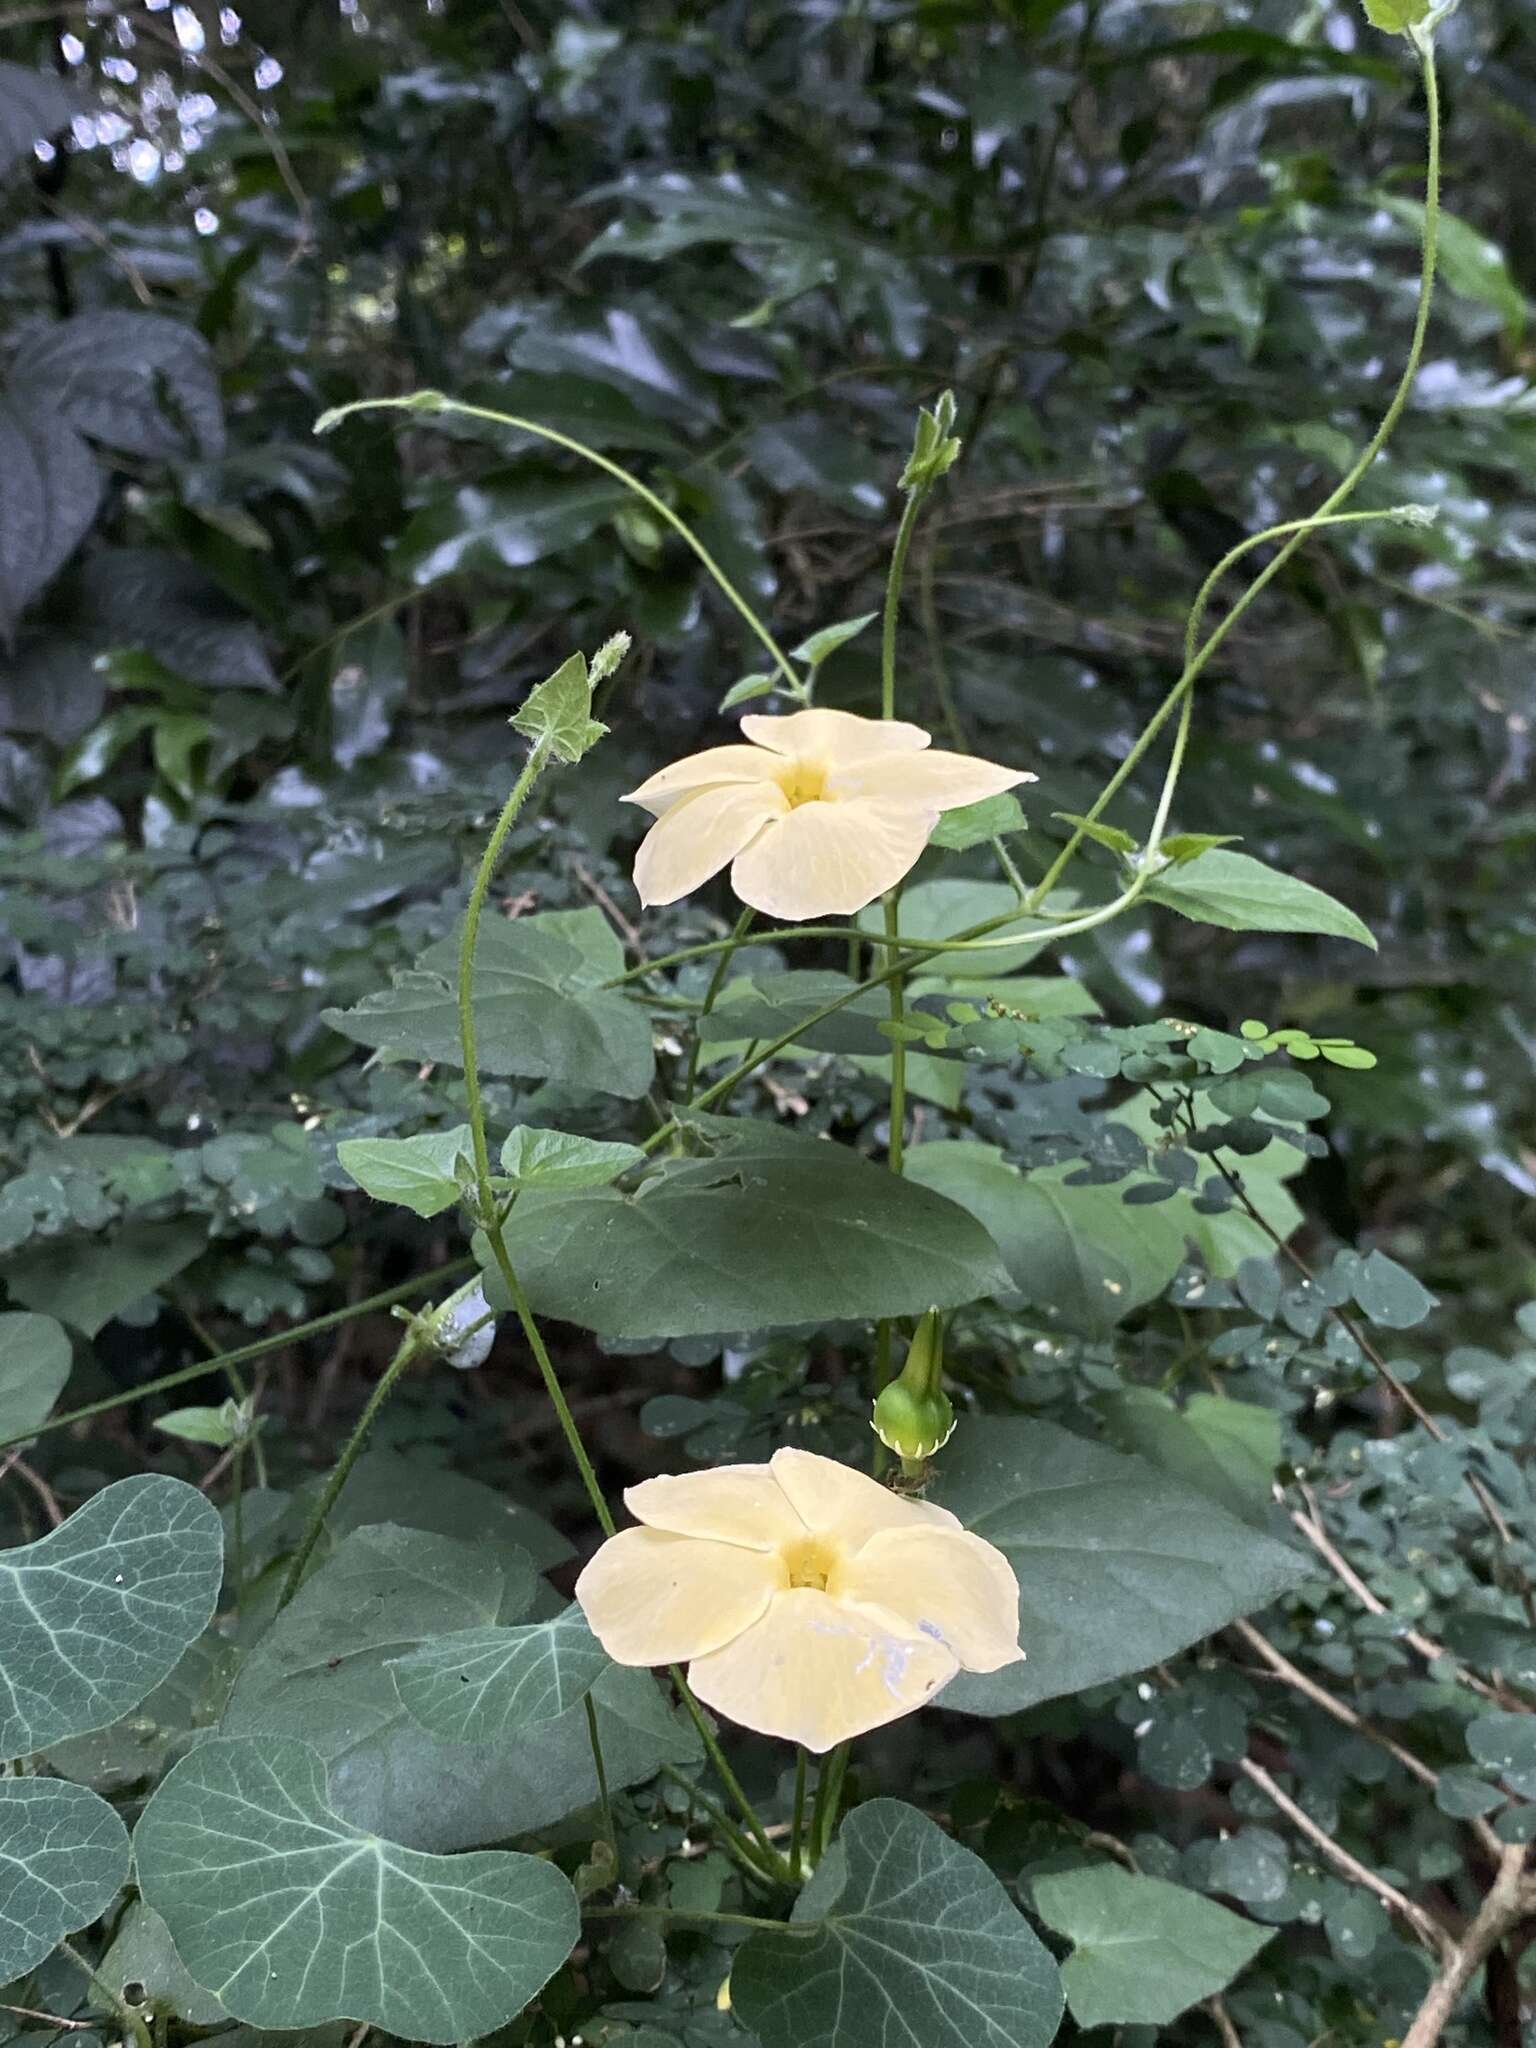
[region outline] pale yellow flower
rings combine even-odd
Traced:
[[[639,848],[633,877],[643,904],[668,904],[691,892],[731,862],[731,887],[741,901],[777,920],[804,920],[856,912],[896,885],[916,863],[941,812],[980,801],[1035,778],[1031,774],[930,747],[930,736],[917,726],[817,707],[781,716],[746,716],[740,724],[747,743],[710,748],[663,769],[622,800],[639,804],[658,819]]]
[[[1017,1581],[1004,1555],[938,1506],[899,1497],[863,1473],[817,1454],[785,1448],[768,1462],[645,1480],[624,1495],[641,1526],[622,1531],[603,1544],[576,1582],[576,1597],[601,1645],[618,1663],[642,1667],[687,1661],[693,1692],[718,1713],[748,1728],[799,1742],[817,1753],[920,1708],[961,1670],[989,1672],[1019,1660]]]

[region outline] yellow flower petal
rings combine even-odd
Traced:
[[[964,1669],[988,1673],[1020,1660],[1018,1582],[1006,1558],[992,1545],[964,1529],[909,1527],[878,1530],[838,1572],[834,1589],[838,1598],[879,1609],[908,1628],[947,1645]]]
[[[782,756],[824,759],[829,766],[867,756],[909,752],[930,746],[930,735],[915,725],[898,721],[876,720],[834,709],[814,708],[781,716],[747,715],[741,720],[741,731],[757,746]]]
[[[920,857],[937,816],[936,808],[918,810],[907,805],[860,800],[843,803],[810,801],[791,810],[735,859],[730,883],[738,899],[773,918],[794,921],[857,912],[899,882]]]
[[[653,1478],[625,1490],[625,1503],[640,1523],[681,1536],[703,1537],[767,1552],[803,1541],[807,1527],[795,1512],[766,1463],[745,1465]]]
[[[784,792],[773,782],[720,784],[684,794],[661,814],[642,842],[635,859],[634,880],[643,905],[671,904],[702,884],[751,844],[764,826],[789,810]]]
[[[877,1531],[960,1530],[962,1526],[954,1515],[938,1505],[901,1497],[868,1475],[835,1460],[795,1448],[782,1448],[773,1454],[769,1470],[798,1516],[813,1533],[833,1539],[849,1560]]]
[[[884,755],[834,767],[827,781],[827,794],[838,799],[874,798],[937,812],[978,802],[1036,778],[1029,774],[953,752],[935,750],[918,754]]]
[[[823,1592],[798,1587],[775,1595],[763,1616],[724,1647],[692,1661],[688,1680],[699,1698],[728,1719],[758,1732],[800,1742],[816,1753],[918,1709],[957,1673],[957,1660],[942,1643],[900,1634],[884,1626],[880,1616],[842,1605]]]
[[[785,1569],[776,1554],[639,1527],[622,1531],[604,1543],[579,1576],[574,1592],[590,1626],[609,1655],[621,1664],[649,1666],[696,1658],[728,1643],[761,1617],[774,1593],[785,1583]]]
[[[688,792],[720,784],[762,782],[770,781],[773,765],[757,747],[735,744],[705,750],[665,767],[620,800],[641,805],[658,816]]]

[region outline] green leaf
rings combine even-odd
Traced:
[[[1355,914],[1324,891],[1270,867],[1249,855],[1217,849],[1204,853],[1186,865],[1164,871],[1147,887],[1146,896],[1190,919],[1232,930],[1312,933],[1348,939],[1376,950],[1376,938]]]
[[[1360,1309],[1372,1323],[1384,1328],[1405,1329],[1424,1321],[1439,1304],[1437,1299],[1410,1272],[1379,1250],[1373,1250],[1360,1263],[1353,1280],[1351,1291]]]
[[[418,588],[461,574],[475,573],[500,586],[525,579],[506,575],[577,546],[613,520],[631,501],[625,486],[583,475],[559,476],[531,462],[484,484],[442,490],[414,513],[399,540],[396,564]]]
[[[161,1915],[191,1974],[236,2017],[263,2028],[296,2028],[339,2017],[419,2041],[451,2043],[494,2031],[522,2011],[569,1954],[580,1932],[577,1902],[568,1880],[547,1861],[501,1851],[442,1858],[407,1849],[348,1825],[329,1804],[325,1764],[316,1750],[295,1739],[205,1742],[171,1771],[146,1808],[135,1832],[135,1861],[143,1898]]]
[[[600,984],[623,965],[610,968],[591,920],[608,935],[600,910],[487,922],[480,930],[472,989],[480,1066],[483,1074],[524,1076],[634,1099],[646,1093],[654,1072],[650,1026],[642,1008]],[[434,945],[389,990],[375,993],[348,1011],[326,1010],[324,1020],[336,1031],[389,1057],[461,1067],[456,992],[457,938]]]
[[[76,93],[51,72],[14,62],[0,61],[0,176],[7,176],[31,154],[35,145],[65,127],[82,108]]]
[[[47,1419],[68,1378],[72,1362],[71,1343],[61,1326],[51,1316],[19,1313],[0,1314],[0,1442],[24,1440]]]
[[[865,629],[880,615],[873,611],[823,628],[811,635],[790,651],[792,659],[805,661],[815,670],[836,651]]]
[[[1471,1722],[1466,1731],[1467,1746],[1473,1757],[1485,1767],[1497,1771],[1521,1798],[1536,1798],[1536,1721],[1527,1713],[1501,1712],[1483,1716]]]
[[[706,1149],[706,1157],[668,1160],[631,1195],[608,1189],[528,1195],[517,1202],[505,1232],[508,1251],[535,1309],[608,1337],[673,1337],[830,1320],[920,1314],[931,1306],[949,1307],[1007,1288],[1007,1279],[983,1230],[958,1206],[874,1165],[845,1146],[745,1120],[692,1115],[687,1121]],[[507,1306],[498,1275],[487,1259],[486,1293],[493,1306]]]
[[[413,1718],[433,1733],[455,1743],[497,1742],[518,1730],[563,1714],[584,1699],[612,1663],[591,1633],[579,1608],[572,1605],[550,1619],[522,1627],[475,1630],[436,1639],[389,1665],[399,1697]]]
[[[1067,1166],[1023,1175],[995,1147],[945,1140],[912,1148],[907,1176],[968,1209],[992,1236],[1016,1291],[1043,1315],[1078,1329],[1103,1332],[1162,1291],[1183,1258],[1184,1235],[1163,1205],[1129,1209],[1121,1200],[1119,1186],[1066,1186]]]
[[[417,1848],[445,1852],[526,1833],[591,1802],[596,1795],[584,1706],[500,1743],[466,1745],[432,1736],[406,1712],[389,1666],[425,1644],[518,1621],[537,1591],[526,1554],[507,1564],[493,1549],[380,1523],[351,1534],[250,1651],[231,1694],[221,1734],[298,1737],[315,1747],[333,1773],[335,1805],[349,1822]],[[661,1761],[687,1762],[697,1754],[695,1738],[667,1710],[649,1672],[614,1669],[596,1700],[611,1784],[616,1788],[653,1774]]]
[[[608,727],[591,717],[593,683],[584,653],[578,652],[569,657],[549,678],[534,687],[510,721],[514,728],[536,742],[544,741],[559,760],[570,764],[578,761],[608,732]],[[627,638],[617,658],[627,649]]]
[[[1207,833],[1181,833],[1168,836],[1161,841],[1159,850],[1176,865],[1186,865],[1203,854],[1216,848],[1236,843],[1238,835],[1226,835]]]
[[[1137,850],[1138,843],[1132,835],[1123,830],[1077,814],[1066,812],[1053,812],[1054,817],[1070,825],[1095,842],[1118,855],[1129,855]]]
[[[698,1034],[705,1045],[745,1043],[755,1039],[775,1039],[792,1030],[799,1034],[806,1020],[857,985],[847,976],[830,970],[805,969],[740,976],[727,983],[712,1013],[699,1019]],[[880,1055],[887,1050],[878,1026],[890,1014],[886,992],[877,989],[855,998],[817,1024],[808,1026],[797,1042],[812,1050],[852,1054]]]
[[[1027,828],[1027,819],[1018,798],[1011,792],[1004,792],[943,813],[930,836],[929,845],[949,850],[964,851],[978,845]]]
[[[91,1338],[123,1310],[146,1298],[187,1266],[207,1245],[207,1231],[201,1221],[180,1220],[160,1223],[132,1222],[115,1231],[111,1238],[101,1241],[77,1238],[45,1242],[5,1260],[2,1273],[8,1290],[26,1307],[52,1313]]]
[[[59,1942],[105,1913],[129,1875],[129,1841],[122,1822],[106,1802],[88,1789],[53,1778],[0,1779],[0,1981],[9,1982],[25,1975],[48,1957]]]
[[[534,1598],[538,1580],[530,1558],[519,1550],[507,1559],[448,1537],[382,1523],[350,1533],[249,1651],[240,1670],[220,1727],[225,1735],[295,1735],[312,1744],[336,1773],[337,1797],[348,1819],[414,1845],[442,1849],[459,1846],[480,1822],[446,1760],[433,1754],[404,1714],[386,1667],[390,1658],[437,1636],[520,1617]]]
[[[222,1525],[216,1509],[197,1489],[171,1477],[143,1474],[109,1485],[37,1542],[0,1553],[0,1667],[7,1681],[0,1702],[0,1757],[17,1758],[110,1723],[139,1703],[169,1672],[207,1625],[214,1611],[223,1571]]]
[[[882,1797],[855,1808],[795,1905],[784,1933],[755,1933],[738,1953],[731,1974],[732,2009],[767,2048],[888,2048],[901,2041],[927,2048],[1048,2048],[1060,2021],[1064,1997],[1056,1964],[986,1865],[913,1807]]]
[[[1282,1451],[1282,1428],[1279,1414],[1250,1402],[1206,1394],[1193,1394],[1182,1410],[1165,1394],[1149,1387],[1132,1387],[1103,1397],[1098,1404],[1112,1441],[1121,1449],[1138,1453],[1172,1477],[1203,1494],[1242,1519],[1261,1527],[1268,1525],[1273,1475]]]
[[[1371,25],[1386,33],[1403,34],[1426,21],[1432,9],[1432,0],[1363,0],[1364,10]]]
[[[784,679],[778,671],[749,673],[732,685],[720,702],[718,709],[722,713],[743,703],[755,700],[785,686]]]
[[[1074,1953],[1060,1968],[1068,2005],[1079,2028],[1086,2029],[1113,2024],[1166,2025],[1191,2006],[1222,1991],[1272,1938],[1273,1929],[1255,1925],[1198,1893],[1108,1864],[1041,1876],[1033,1884],[1034,1907],[1045,1923],[1074,1942]]]
[[[129,1986],[135,1987],[134,2005],[155,2015],[169,2014],[196,2027],[214,2027],[229,2017],[220,2001],[194,1981],[178,1953],[162,1918],[140,1899],[131,1901],[118,1923],[110,1949],[96,1966],[97,1981],[121,1997]]]
[[[606,1185],[647,1157],[639,1147],[627,1143],[603,1141],[550,1129],[518,1126],[511,1131],[501,1148],[500,1161],[505,1172],[522,1188],[550,1188],[573,1189]]]
[[[505,1487],[493,1488],[460,1473],[392,1450],[367,1451],[356,1464],[328,1518],[327,1533],[336,1540],[356,1529],[392,1523],[453,1538],[499,1560],[503,1570],[520,1569],[525,1555],[543,1572],[571,1560],[572,1546],[547,1520],[509,1496]],[[323,1480],[318,1479],[294,1496],[287,1534],[295,1541],[306,1525]]]
[[[227,1402],[219,1406],[188,1406],[155,1419],[154,1428],[183,1441],[194,1442],[222,1449],[235,1442],[242,1433],[238,1403]]]
[[[404,636],[393,618],[379,617],[343,635],[332,650],[329,689],[331,751],[333,759],[344,769],[351,769],[360,760],[375,756],[388,747],[395,715],[407,698],[409,686],[409,659]]]
[[[1523,338],[1527,320],[1526,298],[1499,246],[1458,215],[1440,207],[1438,222],[1438,276],[1449,290],[1487,306],[1500,317],[1509,345],[1518,346]],[[1423,202],[1392,194],[1380,202],[1422,239],[1425,219]],[[1401,7],[1404,0],[1386,0],[1387,7]],[[1419,4],[1423,13],[1428,11],[1422,0],[1409,0],[1409,4]]]
[[[422,1218],[431,1218],[455,1204],[462,1195],[459,1161],[472,1159],[472,1136],[466,1123],[444,1132],[423,1132],[404,1139],[361,1139],[342,1141],[337,1147],[337,1158],[344,1171],[370,1196],[405,1207]]]
[[[963,1675],[941,1694],[943,1706],[987,1714],[1009,1712],[1145,1669],[1274,1599],[1306,1574],[1304,1560],[1145,1463],[1086,1442],[1051,1424],[1021,1417],[989,1416],[984,1422],[962,1419],[940,1462],[935,1497],[1008,1557],[1021,1584],[1021,1640],[1027,1661],[986,1677]]]

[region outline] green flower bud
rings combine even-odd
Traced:
[[[954,1430],[956,1417],[951,1403],[941,1389],[916,1396],[900,1378],[889,1383],[875,1400],[872,1427],[885,1446],[906,1460],[924,1461],[940,1449]]]
[[[943,1330],[941,1314],[933,1308],[921,1318],[900,1375],[883,1389],[874,1403],[872,1426],[882,1442],[910,1465],[931,1457],[948,1439],[955,1426],[954,1408],[942,1388]]]

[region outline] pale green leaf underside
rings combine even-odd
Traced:
[[[1297,1555],[1137,1458],[1122,1456],[1034,1418],[992,1416],[983,1421],[962,1420],[944,1453],[934,1497],[1008,1557],[1021,1591],[1020,1639],[1026,1660],[989,1676],[962,1675],[940,1695],[944,1707],[987,1714],[1013,1711],[1145,1669],[1274,1599],[1303,1576],[1307,1567]]]
[[[581,912],[551,913],[481,926],[472,986],[479,1063],[482,1073],[545,1079],[632,1099],[645,1093],[654,1070],[650,1025],[642,1007],[601,986],[610,968]],[[456,994],[457,938],[434,945],[391,988],[371,995],[349,1010],[323,1013],[331,1028],[386,1055],[459,1067],[462,1061]]]
[[[1050,1927],[1072,1939],[1075,1953],[1062,1965],[1062,1979],[1073,2018],[1084,2029],[1118,2023],[1166,2025],[1195,2003],[1221,1992],[1271,1938],[1274,1930],[1253,1924],[1215,1902],[1179,1886],[1107,1865],[1039,1877],[1033,1886],[1035,1909]]]
[[[107,1487],[39,1541],[0,1554],[0,1757],[15,1758],[106,1725],[131,1709],[169,1673],[211,1619],[222,1577],[222,1526],[216,1509],[197,1489],[170,1477],[140,1474]]]
[[[575,1893],[559,1870],[535,1858],[498,1851],[441,1857],[399,1847],[343,1822],[329,1806],[324,1762],[310,1746],[289,1738],[208,1741],[175,1767],[151,1800],[135,1832],[135,1856],[143,1897],[163,1918],[190,1972],[237,2017],[261,2028],[296,2028],[335,2018],[372,2024],[411,2040],[448,2043],[486,2033],[506,2023],[530,2001],[572,1950],[580,1928]]]
[[[345,1172],[370,1196],[405,1207],[423,1218],[433,1217],[459,1200],[458,1161],[473,1158],[470,1126],[461,1125],[445,1132],[423,1132],[404,1139],[362,1139],[343,1141],[337,1148],[338,1161]]]
[[[528,1726],[557,1717],[585,1698],[612,1662],[593,1636],[579,1608],[573,1605],[549,1620],[515,1628],[485,1628],[434,1639],[389,1666],[400,1700],[414,1720],[448,1741],[468,1744],[499,1741]]]
[[[731,1978],[734,2011],[768,2048],[1045,2048],[1057,2031],[1064,1997],[1054,1962],[987,1866],[914,1808],[879,1798],[855,1809],[811,1882],[796,1901],[789,1928],[782,1934],[754,1934],[737,1955]]]
[[[1193,920],[1235,930],[1317,934],[1348,939],[1375,950],[1376,940],[1359,916],[1322,890],[1273,868],[1251,856],[1222,848],[1201,854],[1189,864],[1165,870],[1147,889],[1147,897]]]
[[[129,1843],[122,1821],[106,1802],[87,1788],[56,1779],[27,1778],[0,1781],[0,1984],[22,1976],[48,1957],[59,1941],[98,1918],[111,1903],[128,1875]]]

